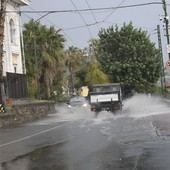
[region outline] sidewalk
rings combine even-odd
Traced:
[[[170,136],[170,112],[168,113],[157,115],[156,114],[153,118],[152,116],[153,125],[156,129],[158,137],[159,136]]]

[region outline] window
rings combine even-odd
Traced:
[[[14,65],[14,73],[17,73],[17,65]]]
[[[10,19],[10,24],[9,22],[10,28],[10,37],[11,43],[14,43],[15,39],[15,28],[13,19]]]
[[[12,54],[12,59],[13,65],[14,73],[17,73],[18,67],[17,69],[18,66],[17,62],[18,64],[17,60],[18,62],[18,55],[16,54]]]

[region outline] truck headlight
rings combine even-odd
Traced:
[[[84,105],[83,103],[83,107],[87,107],[87,103],[85,103]]]

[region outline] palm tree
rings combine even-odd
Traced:
[[[56,76],[58,76],[63,68],[62,65],[62,53],[64,46],[65,38],[64,40],[63,35],[59,34],[60,30],[55,30],[54,27],[47,28],[46,26],[42,25],[39,23],[32,23],[33,21],[28,22],[25,26],[24,37],[25,35],[24,42],[30,47],[29,52],[27,46],[25,47],[27,48],[25,51],[27,54],[27,63],[29,67],[30,65],[29,72],[31,77],[32,77],[38,73],[39,76],[38,76],[41,80],[40,84],[41,88],[45,86],[45,94],[47,98],[50,98],[51,94],[50,95],[52,83]],[[30,52],[35,50],[33,49],[36,48],[37,65],[36,69],[32,72],[32,70],[31,66],[35,65],[35,54]],[[36,46],[32,45],[33,40],[32,36],[36,35]],[[34,24],[34,32],[32,32],[32,24]],[[35,81],[35,76],[34,79]]]
[[[36,24],[32,19],[31,21],[25,24],[24,25],[23,37],[24,39],[24,44],[25,50],[24,48],[25,54],[27,73],[27,75],[28,81],[32,83],[29,83],[29,87],[31,86],[36,88],[36,93],[38,94],[39,90],[39,74],[38,59],[38,54],[39,56],[38,49],[36,43],[36,39],[39,33],[38,32],[40,25],[37,21]],[[38,98],[39,95],[37,95]]]
[[[42,42],[42,47],[43,51],[41,61],[41,73],[43,73],[44,81],[44,83],[46,87],[46,92],[47,98],[50,98],[51,96],[51,91],[52,83],[55,77],[61,75],[61,73],[63,69],[63,65],[61,57],[62,57],[62,50],[64,47],[64,41],[65,41],[63,37],[60,33],[53,28],[55,27],[51,27],[48,29],[44,30],[44,39]]]

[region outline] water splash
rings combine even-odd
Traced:
[[[159,98],[153,97],[146,95],[142,95],[138,94],[124,101],[124,105],[122,114],[126,115],[124,116],[140,117],[144,117],[154,115],[168,113],[170,112],[169,110],[170,108],[170,102],[168,107],[168,103]]]
[[[83,120],[87,122],[89,121],[93,122],[93,125],[102,124],[106,124],[111,121],[115,121],[120,118],[125,117],[129,117],[138,118],[150,116],[160,114],[169,113],[170,107],[170,103],[169,105],[164,101],[158,98],[145,95],[143,95],[137,94],[132,97],[127,99],[123,101],[123,109],[122,111],[118,111],[114,113],[103,111],[96,115],[96,113],[92,112],[91,112],[90,108],[85,109],[79,108],[68,109],[66,104],[57,104],[56,107],[56,113],[52,114],[49,114],[47,118],[41,121],[35,123],[40,124],[49,124],[59,122],[70,121]]]
[[[90,120],[95,118],[95,113],[90,111],[90,108],[74,108],[68,109],[70,108],[65,108],[65,111],[64,112],[60,112],[58,113],[58,117],[61,119],[68,119],[72,121],[73,120],[85,119],[89,120],[88,119]]]

